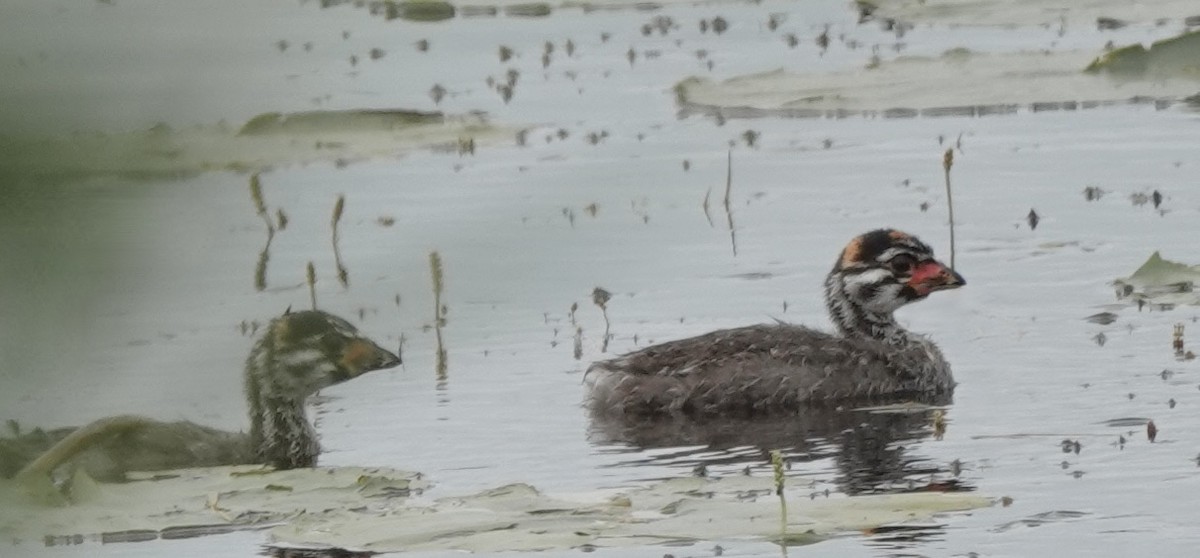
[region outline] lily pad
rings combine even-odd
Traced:
[[[507,485],[466,496],[427,500],[419,496],[426,484],[418,474],[383,469],[327,468],[275,472],[247,466],[172,471],[170,476],[145,476],[123,484],[76,483],[73,504],[57,506],[31,501],[21,487],[10,481],[0,482],[0,495],[7,504],[0,512],[0,536],[12,540],[132,541],[166,538],[185,532],[193,535],[266,528],[271,542],[287,546],[351,548],[377,552],[456,550],[482,552],[562,550],[583,545],[611,547],[748,538],[803,545],[840,533],[924,520],[943,513],[990,506],[990,499],[968,493],[921,493],[809,499],[808,494],[788,491],[787,521],[783,521],[772,477],[733,476],[720,479],[689,477],[666,480],[647,487],[624,491],[548,495],[527,484]]]
[[[1117,279],[1113,282],[1117,289],[1117,298],[1140,304],[1171,305],[1200,305],[1200,293],[1196,292],[1195,286],[1200,280],[1200,265],[1192,266],[1164,259],[1157,251],[1129,277]]]
[[[1155,42],[1148,49],[1139,44],[1135,44],[1115,49],[1097,58],[1085,68],[1085,72],[1094,73],[1106,73],[1119,76],[1143,78],[1150,77],[1160,78],[1179,77],[1194,79],[1200,79],[1200,30],[1183,33],[1178,36]]]

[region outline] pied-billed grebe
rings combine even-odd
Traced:
[[[246,360],[244,389],[250,413],[250,433],[227,432],[187,422],[164,422],[138,416],[122,415],[98,420],[68,433],[19,472],[18,477],[50,473],[57,467],[79,455],[79,462],[94,478],[120,481],[128,471],[160,470],[188,467],[265,463],[281,470],[316,466],[319,449],[316,434],[305,413],[305,399],[320,389],[350,380],[364,373],[400,365],[400,358],[360,334],[352,324],[329,313],[314,311],[289,312],[271,321]]]
[[[741,415],[791,411],[811,403],[907,394],[948,393],[955,386],[949,366],[935,344],[923,336],[911,333],[896,322],[892,313],[903,305],[926,298],[931,292],[964,286],[964,277],[934,259],[931,248],[910,234],[883,228],[855,237],[844,249],[825,281],[826,306],[838,332],[833,334],[783,322],[730,329],[655,345],[591,365],[586,374],[593,413],[625,415]]]

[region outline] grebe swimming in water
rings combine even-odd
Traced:
[[[317,310],[286,313],[271,321],[247,357],[243,385],[250,416],[250,432],[228,432],[188,422],[166,422],[130,415],[107,417],[76,429],[64,429],[48,433],[39,431],[17,436],[0,446],[0,466],[14,471],[32,449],[41,453],[16,474],[18,478],[50,473],[67,461],[78,462],[94,479],[123,480],[126,472],[241,464],[266,463],[280,470],[315,466],[320,449],[315,432],[305,413],[305,399],[323,388],[344,382],[368,372],[400,365],[400,358],[360,334],[352,324],[336,316]]]
[[[910,234],[882,228],[856,237],[845,247],[825,280],[825,300],[836,334],[784,323],[758,325],[716,331],[695,337],[658,344],[618,357],[593,363],[584,377],[590,388],[589,403],[594,413],[624,415],[748,415],[799,410],[805,404],[898,395],[948,393],[955,387],[949,365],[931,339],[909,332],[894,320],[894,311],[935,291],[962,287],[965,278],[933,258],[932,248]]]

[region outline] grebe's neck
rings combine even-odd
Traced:
[[[892,312],[878,312],[869,310],[857,302],[854,297],[850,296],[840,273],[836,269],[825,278],[825,301],[831,319],[840,335],[852,339],[872,339],[897,346],[908,346],[919,341],[910,332],[897,323]]]
[[[256,344],[247,362],[245,373],[245,393],[250,411],[250,444],[258,459],[279,469],[287,469],[315,466],[319,450],[316,434],[306,415],[305,402],[307,395],[290,381],[296,375],[288,373],[288,364],[275,346],[271,335],[267,335]]]

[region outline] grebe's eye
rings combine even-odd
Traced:
[[[915,258],[905,254],[901,254],[892,258],[888,263],[888,265],[895,274],[902,275],[909,275],[917,263]]]

